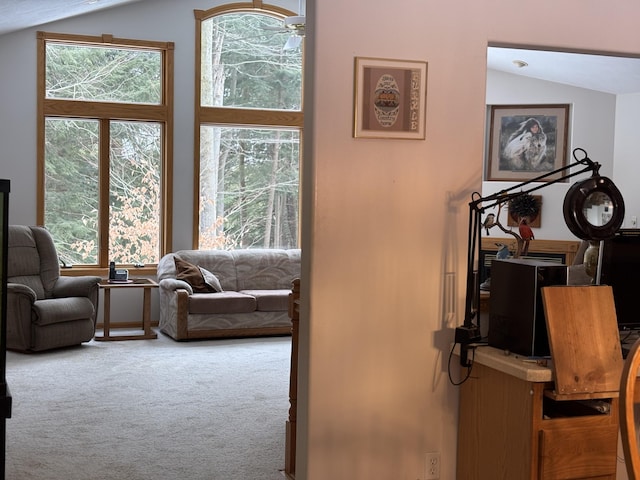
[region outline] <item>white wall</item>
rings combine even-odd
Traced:
[[[567,152],[569,164],[575,161],[571,154],[576,147],[584,149],[592,160],[601,163],[600,174],[613,178],[614,150],[616,127],[616,96],[585,89],[523,77],[489,69],[487,73],[487,105],[562,104],[570,104],[570,116]],[[542,196],[541,227],[533,230],[536,238],[557,240],[566,239],[576,239],[565,224],[562,211],[564,197],[572,182],[582,180],[588,177],[589,173],[549,186],[533,193]],[[483,184],[483,195],[488,195],[513,186],[516,182],[485,182]],[[496,227],[490,231],[490,236],[508,237]],[[502,224],[506,226],[506,209],[501,215]]]
[[[335,479],[416,479],[424,477],[424,451],[443,451],[441,479],[455,479],[457,389],[448,384],[446,362],[454,327],[462,321],[466,243],[467,207],[471,190],[481,190],[485,110],[486,52],[488,42],[513,45],[561,47],[566,49],[640,53],[640,32],[634,27],[640,8],[634,0],[609,3],[579,0],[538,0],[534,16],[519,2],[500,0],[449,2],[433,0],[400,0],[391,4],[375,4],[366,0],[321,0],[308,3],[311,28],[307,109],[309,125],[305,139],[305,164],[306,184],[303,234],[304,240],[303,311],[309,320],[302,333],[308,381],[301,384],[301,435],[307,454],[301,460],[299,478],[313,480]],[[354,56],[427,60],[429,64],[427,139],[423,141],[373,140],[351,138]],[[613,152],[589,146],[591,156],[606,157]],[[588,137],[573,140],[586,146]]]
[[[614,166],[612,178],[621,192],[625,201],[625,228],[632,228],[631,217],[635,216],[640,223],[640,190],[638,186],[640,182],[640,176],[638,172],[638,165],[640,161],[640,146],[638,142],[638,113],[640,109],[640,94],[618,95],[616,110],[616,132],[614,156]]]
[[[466,253],[467,205],[471,192],[481,189],[486,91],[486,48],[489,42],[640,53],[640,33],[636,25],[640,9],[635,0],[620,0],[614,4],[592,0],[538,0],[535,9],[545,15],[523,15],[522,3],[504,0],[447,2],[435,0],[400,0],[387,4],[366,0],[308,0],[308,19],[303,217],[303,317],[299,414],[300,439],[298,480],[404,480],[424,479],[425,451],[442,451],[442,479],[455,479],[458,389],[448,384],[447,360],[454,327],[462,322]],[[40,30],[143,38],[176,42],[175,120],[174,249],[191,247],[194,33],[193,8],[212,8],[219,0],[152,0],[46,26]],[[0,37],[0,177],[12,179],[11,222],[35,223],[35,114],[35,29]],[[354,56],[424,60],[428,62],[427,140],[379,140],[351,138]]]

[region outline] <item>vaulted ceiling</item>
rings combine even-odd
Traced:
[[[34,27],[58,20],[88,13],[142,0],[3,0],[0,4],[0,35],[27,28]]]

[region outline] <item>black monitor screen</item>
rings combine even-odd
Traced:
[[[640,295],[640,229],[625,229],[617,232],[614,238],[605,240],[602,250],[602,266],[600,283],[612,286],[618,324],[623,329],[640,329],[640,310],[638,306],[638,299]]]

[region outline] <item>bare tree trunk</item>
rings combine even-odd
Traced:
[[[280,146],[280,131],[276,129],[276,137],[273,146],[273,150],[271,176],[269,183],[269,188],[267,205],[265,213],[265,230],[264,247],[267,248],[272,244],[271,237],[272,226],[274,214],[274,202],[276,190],[277,174],[279,164]],[[277,243],[276,241],[277,237],[275,237],[273,243]]]
[[[221,138],[221,129],[214,127],[204,127],[200,133],[200,171],[195,173],[200,174],[199,209],[199,245],[203,248],[212,248],[219,243],[219,239],[223,234],[223,224],[217,220],[224,217],[224,205],[219,197],[220,187],[220,162],[224,162],[222,153]],[[224,84],[224,70],[220,63],[224,34],[223,30],[214,26],[214,21],[203,21],[202,26],[202,38],[201,42],[202,58],[207,60],[201,62],[202,75],[201,92],[201,105],[218,105],[222,103],[222,99]]]
[[[240,195],[240,200],[239,204],[240,206],[238,215],[239,217],[238,225],[244,225],[246,216],[245,212],[246,208],[246,183],[245,160],[245,155],[243,150],[238,156]],[[249,246],[245,244],[245,228],[241,227],[239,242],[243,249]]]

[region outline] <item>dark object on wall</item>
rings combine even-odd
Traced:
[[[0,310],[0,478],[5,479],[5,457],[6,435],[6,419],[11,417],[12,403],[12,398],[6,380],[6,328],[7,306],[7,267],[8,245],[8,217],[10,184],[10,180],[0,180],[0,277],[1,287]]]
[[[521,355],[535,357],[548,356],[550,352],[541,293],[542,286],[567,285],[567,266],[550,262],[520,259],[509,259],[505,260],[494,260],[492,268],[492,281],[488,337],[488,345]]]
[[[531,227],[538,228],[541,226],[541,217],[542,195],[537,195],[524,194],[514,198],[508,202],[508,207],[507,226],[518,226],[521,222],[522,219],[526,219],[527,224]]]

